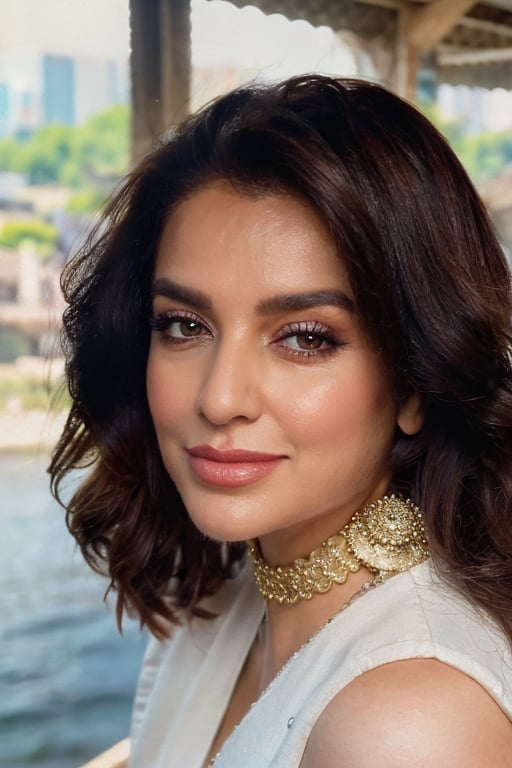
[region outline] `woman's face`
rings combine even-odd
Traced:
[[[258,536],[265,556],[279,560],[285,551],[288,559],[303,555],[341,528],[359,506],[385,493],[389,480],[388,461],[397,423],[407,432],[416,431],[415,417],[407,403],[398,408],[379,354],[371,347],[356,316],[351,289],[334,244],[316,212],[300,200],[286,195],[242,196],[225,183],[213,183],[182,203],[167,221],[157,252],[153,289],[153,329],[147,369],[147,394],[163,461],[197,527],[207,535],[220,540],[242,540]]]

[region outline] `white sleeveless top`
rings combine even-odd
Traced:
[[[413,658],[435,658],[452,666],[479,682],[512,720],[512,651],[505,637],[489,618],[476,610],[435,575],[429,560],[410,571],[397,575],[359,599],[338,615],[289,661],[229,737],[214,764],[216,768],[295,768],[299,765],[313,725],[332,698],[357,676],[384,663]],[[195,619],[176,630],[171,640],[162,642],[151,639],[144,659],[132,716],[130,768],[202,768],[264,613],[264,602],[255,588],[249,566],[204,605],[219,615],[215,620]]]

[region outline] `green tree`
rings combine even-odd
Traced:
[[[100,210],[105,202],[106,196],[102,191],[90,186],[78,190],[70,197],[66,206],[66,210],[75,214],[87,214],[96,212]]]
[[[125,173],[129,162],[129,109],[127,105],[116,105],[108,110],[90,118],[80,127],[76,131],[75,154],[74,159],[83,174],[99,176],[120,176]]]
[[[473,179],[480,181],[499,175],[506,167],[512,163],[512,136],[508,132],[486,132],[476,135],[468,136],[462,141],[461,155],[462,161]]]
[[[0,245],[7,248],[17,248],[25,242],[29,242],[34,246],[35,250],[43,256],[47,256],[51,251],[57,240],[58,232],[56,227],[46,222],[37,220],[11,220],[6,222],[0,231]]]
[[[512,136],[510,131],[496,132],[483,132],[476,134],[468,133],[468,122],[465,118],[449,121],[441,118],[435,105],[423,103],[421,109],[447,139],[473,181],[477,183],[498,175],[512,162]]]
[[[126,171],[129,161],[129,106],[117,105],[90,118],[82,126],[46,125],[39,129],[29,138],[22,141],[11,138],[0,140],[0,171],[14,171],[26,173],[30,184],[61,183],[76,187],[91,186],[91,182],[104,187],[103,196],[109,191],[108,186],[112,184],[111,179],[123,175]]]
[[[47,125],[38,130],[29,141],[22,145],[20,161],[20,169],[26,173],[30,184],[42,184],[60,181],[63,169],[69,161],[73,151],[73,144],[75,137],[73,128],[62,125]]]
[[[8,171],[21,172],[23,165],[23,145],[18,141],[13,138],[6,138],[1,140],[0,141],[0,171]]]

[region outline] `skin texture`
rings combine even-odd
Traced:
[[[314,726],[300,768],[431,768],[507,768],[511,765],[512,743],[512,728],[510,722],[494,701],[479,684],[454,668],[433,659],[414,659],[381,666],[357,678],[335,697]]]
[[[293,311],[280,307],[262,312],[261,304],[285,295],[324,291],[341,291],[350,303],[351,290],[333,245],[316,213],[295,198],[280,196],[258,198],[242,197],[229,187],[217,184],[199,192],[183,203],[166,224],[156,259],[155,280],[160,286],[162,279],[206,295],[209,309],[158,294],[153,301],[153,313],[158,330],[153,333],[147,369],[148,399],[163,459],[197,528],[215,538],[236,541],[258,536],[266,559],[284,563],[304,554],[345,525],[357,508],[384,493],[389,479],[388,457],[398,421],[405,430],[418,429],[417,413],[397,406],[379,356],[368,343],[353,310],[328,304]],[[196,480],[185,449],[205,444],[221,450],[246,449],[271,453],[283,459],[268,477],[241,488],[223,488]],[[302,349],[305,331],[315,331],[312,350]],[[334,338],[334,342],[322,340],[324,330]]]
[[[385,493],[389,478],[388,457],[397,427],[412,435],[422,427],[421,407],[416,395],[398,406],[379,355],[369,344],[354,309],[351,287],[331,239],[315,212],[298,198],[276,195],[256,198],[240,195],[226,184],[217,183],[198,192],[180,205],[167,222],[158,249],[154,275],[153,330],[147,369],[148,400],[163,460],[199,530],[217,539],[236,540],[258,537],[266,560],[283,564],[308,553],[347,522],[357,508]],[[484,690],[460,672],[430,659],[390,664],[363,675],[336,696],[313,727],[301,768],[399,768],[413,765],[417,768],[505,768],[512,748],[511,724]],[[344,584],[311,601],[289,605],[268,604],[266,621],[246,661],[209,756],[215,755],[233,728],[290,655],[370,577],[363,567]],[[221,451],[239,449],[270,453],[279,458],[271,472],[252,482],[233,487],[204,481],[195,474],[187,449],[207,445]],[[281,298],[313,293],[332,297],[300,309]],[[333,291],[342,301],[332,302]]]

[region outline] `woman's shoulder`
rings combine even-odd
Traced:
[[[311,732],[301,768],[320,765],[326,768],[340,764],[340,754],[345,768],[373,768],[378,753],[381,768],[415,765],[419,768],[458,768],[462,763],[468,768],[504,768],[509,765],[512,745],[512,652],[509,640],[486,613],[478,609],[438,574],[430,560],[408,572],[391,579],[374,593],[371,615],[360,600],[361,632],[353,657],[354,674],[337,689],[331,688],[332,698],[326,701]]]
[[[402,647],[404,655],[398,658],[428,657],[432,655],[448,663],[453,663],[457,655],[470,657],[477,663],[488,664],[500,674],[505,673],[510,682],[512,696],[512,646],[504,632],[485,611],[476,606],[446,579],[441,577],[431,559],[391,579],[374,592],[371,613],[361,600],[359,606],[362,635],[360,648],[362,655],[366,652],[379,654],[380,663],[396,660],[391,656],[387,659],[385,649],[398,646]],[[368,621],[375,623],[374,632],[368,632]]]
[[[377,754],[380,768],[399,768],[413,765],[417,768],[458,768],[462,764],[467,768],[507,768],[512,750],[512,724],[498,704],[478,682],[455,668],[432,658],[401,660],[377,667],[356,678],[333,698],[314,724],[300,768],[312,768],[320,764],[325,768],[337,768],[342,758],[343,768],[373,768]]]
[[[289,699],[292,690],[298,708],[306,704],[310,713],[313,696],[315,713],[319,715],[335,696],[360,676],[386,664],[415,659],[435,659],[458,670],[475,680],[490,692],[512,719],[512,653],[510,642],[489,616],[479,611],[452,587],[438,577],[431,563],[426,562],[409,571],[395,576],[354,603],[326,626],[302,651],[293,665],[282,671],[281,685]],[[293,686],[297,668],[300,667],[301,685],[297,691]]]
[[[391,580],[374,593],[373,616],[363,620],[362,637],[356,654],[359,673],[367,672],[384,664],[415,659],[435,659],[475,680],[492,695],[512,718],[512,646],[504,632],[486,612],[474,605],[439,574],[430,560]],[[373,633],[368,623],[373,620],[374,624]]]

